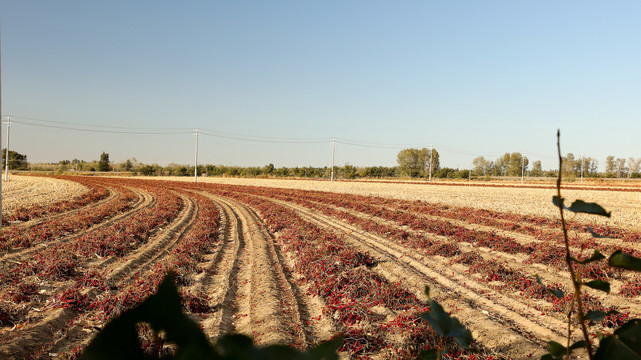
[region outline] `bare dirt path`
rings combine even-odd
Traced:
[[[275,343],[288,344],[301,347],[309,343],[312,336],[303,331],[303,323],[306,313],[304,304],[299,297],[301,292],[286,277],[281,258],[274,245],[273,239],[260,219],[250,208],[236,201],[220,197],[212,197],[222,208],[230,224],[229,231],[231,238],[226,241],[232,245],[221,248],[221,265],[207,281],[211,283],[210,287],[219,288],[212,297],[213,307],[220,309],[208,323],[209,332],[214,336],[229,332],[239,332],[253,336],[258,343],[267,344]]]

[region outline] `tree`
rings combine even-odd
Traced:
[[[625,162],[626,162],[624,158],[617,158],[615,163],[616,169],[616,173],[618,178],[624,177],[623,176],[627,169],[625,166]]]
[[[629,171],[628,176],[631,177],[635,174],[639,172],[641,164],[641,158],[628,157],[628,161]]]
[[[432,173],[440,168],[439,155],[436,149],[432,149],[431,155],[430,157],[430,152],[427,148],[417,149],[411,148],[409,149],[404,149],[399,152],[397,156],[397,162],[399,165],[400,172],[406,174],[411,177],[419,177],[428,175],[430,167],[430,161]]]
[[[608,156],[606,159],[606,164],[605,168],[606,176],[614,177],[615,165],[615,157],[613,156]]]
[[[18,169],[23,170],[28,169],[27,156],[11,150],[9,150],[9,169],[12,170]],[[6,148],[2,150],[2,167],[6,162]]]
[[[533,166],[531,174],[533,176],[542,176],[543,174],[542,168],[542,164],[540,160],[538,160],[533,163]]]
[[[420,170],[419,157],[419,150],[411,148],[401,150],[397,155],[397,162],[402,173],[406,173],[410,177],[418,176]]]
[[[487,176],[490,170],[491,162],[487,160],[482,156],[479,156],[473,160],[473,172],[478,176]]]
[[[134,167],[134,166],[133,162],[129,159],[127,159],[124,165],[125,172],[126,171],[132,171]]]
[[[521,176],[522,172],[526,170],[529,164],[529,160],[520,153],[516,152],[512,153],[505,153],[501,158],[497,159],[496,163],[496,167],[499,175],[512,176]]]
[[[576,167],[577,169],[577,163],[578,163],[580,167],[580,162],[578,162],[573,154],[574,153],[568,153],[566,157],[563,157],[562,166],[563,175],[568,176],[576,176],[577,174]]]
[[[109,158],[109,154],[104,152],[100,155],[100,159],[98,165],[98,170],[102,172],[110,171],[111,169]]]
[[[270,175],[273,173],[274,169],[274,165],[271,163],[262,168],[261,172],[265,175]]]

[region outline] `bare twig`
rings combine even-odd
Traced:
[[[587,329],[586,324],[581,296],[581,283],[576,274],[572,263],[569,246],[569,241],[563,208],[563,199],[561,195],[562,163],[562,158],[560,144],[560,129],[557,133],[557,143],[559,162],[559,172],[557,180],[557,187],[558,205],[560,212],[563,233],[564,237],[566,254],[565,258],[571,278],[574,289],[574,295],[577,305],[577,315],[586,344],[589,359],[593,360],[592,350],[592,346]],[[567,347],[568,356],[569,358],[570,346]],[[569,327],[572,324],[568,324]]]

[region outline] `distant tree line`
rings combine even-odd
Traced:
[[[518,177],[522,175],[530,177],[556,177],[558,170],[543,170],[540,159],[531,164],[527,157],[518,152],[506,153],[494,160],[489,160],[482,156],[475,158],[470,169],[440,167],[440,153],[434,148],[428,149],[407,148],[400,151],[397,155],[397,166],[354,166],[348,164],[334,167],[334,175],[335,179],[388,178],[457,178],[461,179],[498,177],[503,176]],[[140,163],[134,158],[115,163],[110,161],[108,152],[101,153],[98,160],[88,161],[74,159],[48,164],[28,164],[26,155],[9,150],[9,165],[12,170],[54,171],[59,173],[74,172],[126,172],[134,175],[149,176],[194,176],[194,166],[173,163],[165,166]],[[619,158],[608,156],[605,163],[605,172],[598,172],[599,164],[597,160],[591,157],[578,157],[569,152],[563,159],[563,175],[567,180],[582,177],[596,178],[641,178],[641,158]],[[276,167],[271,163],[261,167],[249,167],[214,165],[198,165],[199,176],[262,177],[289,177],[296,178],[329,179],[331,175],[331,167]],[[6,154],[6,148],[3,152],[3,165]]]

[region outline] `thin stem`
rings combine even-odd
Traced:
[[[581,328],[586,344],[589,359],[593,360],[592,350],[592,346],[587,329],[585,320],[581,295],[581,284],[577,279],[571,259],[567,229],[563,209],[563,200],[561,196],[562,161],[562,158],[560,146],[560,129],[557,133],[557,144],[559,160],[559,172],[557,180],[557,191],[558,201],[565,244],[566,254],[565,258],[574,288],[574,295],[577,305],[577,314]]]
[[[566,355],[569,359],[570,354],[571,338],[572,332],[571,321],[573,309],[573,303],[568,310],[568,316],[567,314],[568,320],[568,330],[566,350]]]

